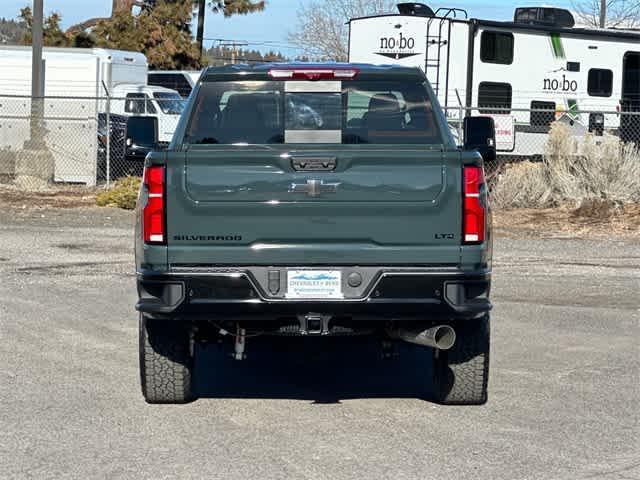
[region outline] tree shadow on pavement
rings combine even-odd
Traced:
[[[255,398],[311,400],[315,403],[338,403],[342,400],[361,398],[426,398],[429,394],[432,364],[430,349],[399,342],[394,349],[398,355],[391,359],[383,359],[379,338],[369,337],[309,337],[305,338],[257,337],[247,339],[247,359],[238,362],[231,358],[232,345],[228,338],[222,346],[214,344],[197,348],[195,370],[195,395],[200,398]]]

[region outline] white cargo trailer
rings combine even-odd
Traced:
[[[96,164],[98,144],[98,116],[108,111],[112,114],[127,115],[141,114],[159,117],[159,140],[169,142],[177,125],[182,106],[178,92],[171,90],[147,85],[148,67],[146,57],[142,53],[94,48],[90,49],[70,48],[45,48],[43,52],[45,101],[44,112],[47,144],[54,157],[54,181],[95,184],[97,171]],[[0,46],[0,148],[21,149],[30,132],[31,101],[28,97],[31,93],[31,47]],[[107,96],[115,100],[106,101]]]
[[[576,28],[570,12],[561,9],[540,7],[517,9],[512,23],[467,18],[465,10],[450,8],[433,10],[422,4],[398,4],[400,13],[350,19],[349,60],[355,62],[417,66],[424,70],[449,118],[455,125],[460,114],[459,107],[479,107],[472,114],[492,115],[496,121],[498,150],[516,155],[530,155],[540,153],[546,140],[550,123],[557,119],[565,120],[578,133],[610,131],[632,139],[640,134],[638,117],[623,113],[640,111],[640,31],[608,29]]]

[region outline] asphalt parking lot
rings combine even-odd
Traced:
[[[200,400],[184,406],[151,406],[144,403],[139,389],[131,224],[132,214],[112,209],[0,210],[0,478],[52,478],[365,479],[640,479],[640,246],[637,240],[618,238],[585,239],[497,237],[495,244],[490,399],[483,407],[442,407],[418,398],[418,380],[431,368],[427,354],[418,348],[403,346],[396,360],[380,360],[376,343],[368,340],[321,339],[287,344],[258,339],[248,342],[248,360],[240,363],[222,359],[216,347],[197,351],[196,382]]]

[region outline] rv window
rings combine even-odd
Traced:
[[[515,22],[523,23],[534,22],[537,20],[538,8],[517,8],[515,14]]]
[[[588,75],[588,93],[590,96],[609,97],[612,95],[613,79],[613,73],[611,70],[603,69],[590,69]]]
[[[512,88],[510,84],[504,83],[483,82],[479,84],[478,97],[478,105],[480,113],[489,114],[509,114],[512,106]]]
[[[514,45],[514,38],[513,34],[504,32],[499,32],[483,31],[481,38],[481,51],[480,53],[482,62],[488,63],[509,64],[513,63]]]
[[[531,102],[530,123],[531,126],[548,126],[555,120],[556,102],[533,101]]]
[[[125,108],[125,112],[130,113],[135,115],[148,113],[149,114],[154,114],[158,113],[149,97],[145,94],[141,93],[129,93],[126,95]]]
[[[572,28],[575,24],[575,20],[573,16],[569,11],[562,9],[554,9],[554,24],[559,26],[563,26],[568,28]]]
[[[567,66],[566,67],[567,71],[572,72],[580,72],[580,62],[567,62]]]

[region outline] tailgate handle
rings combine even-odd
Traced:
[[[336,157],[292,157],[291,162],[292,168],[296,171],[304,172],[307,171],[334,171],[338,163]]]

